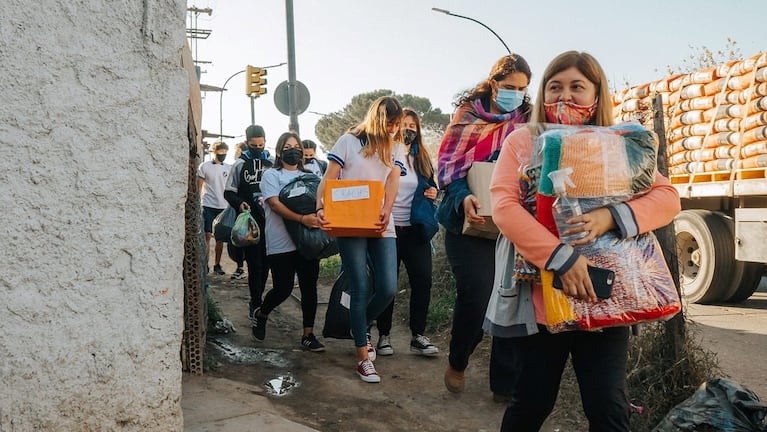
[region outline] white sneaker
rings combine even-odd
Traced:
[[[380,383],[381,379],[379,375],[378,375],[371,360],[369,359],[358,362],[357,372],[360,377],[364,382],[373,383]]]
[[[369,332],[367,335],[367,343],[368,359],[372,362],[376,360],[376,351],[372,344],[371,340],[371,336]]]
[[[394,354],[393,348],[391,344],[391,340],[390,335],[380,335],[378,343],[376,349],[377,353],[383,356],[389,356]]]

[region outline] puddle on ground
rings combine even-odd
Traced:
[[[236,346],[225,340],[217,339],[209,339],[209,343],[214,347],[225,357],[238,364],[265,364],[280,368],[287,368],[291,366],[291,362],[284,357],[284,352],[279,350],[261,349],[253,347],[248,347]]]
[[[273,396],[284,396],[289,393],[292,389],[297,388],[299,384],[292,375],[288,374],[286,375],[282,375],[272,379],[264,383],[264,385],[268,393]]]

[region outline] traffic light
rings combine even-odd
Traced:
[[[267,89],[265,87],[268,81],[263,77],[267,75],[267,70],[257,67],[247,65],[246,70],[246,95],[254,97],[259,97],[259,96],[267,93]]]

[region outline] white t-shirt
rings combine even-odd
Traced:
[[[280,215],[273,211],[268,203],[268,199],[272,197],[279,199],[279,194],[283,187],[288,184],[291,180],[299,176],[307,173],[303,171],[271,168],[263,173],[260,185],[265,203],[265,228],[266,250],[267,255],[271,255],[295,251],[296,247],[286,229],[284,220]]]
[[[412,203],[413,199],[418,183],[418,176],[413,168],[413,161],[414,159],[412,155],[408,155],[409,168],[404,176],[400,176],[398,189],[392,212],[392,216],[395,226],[411,226],[410,220]]]
[[[339,163],[342,168],[341,179],[358,180],[372,180],[379,181],[385,184],[387,176],[392,169],[381,163],[376,154],[369,158],[364,157],[361,152],[362,146],[360,139],[348,133],[341,136],[335,144],[328,155],[328,159]],[[402,170],[401,176],[406,174],[407,170],[404,164],[405,159],[404,146],[397,144],[393,150],[392,157],[394,164]],[[387,228],[384,232],[384,237],[396,237],[393,220],[391,217]]]
[[[203,180],[202,199],[201,198],[202,206],[218,209],[226,209],[229,205],[224,196],[225,185],[231,168],[230,164],[214,163],[211,161],[201,163],[197,171],[197,176]]]
[[[304,167],[304,168],[309,170],[311,171],[318,176],[320,177],[324,176],[323,175],[322,169],[316,159],[313,159],[310,163],[306,164],[305,162]]]

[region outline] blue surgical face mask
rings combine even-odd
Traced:
[[[516,109],[521,106],[524,100],[525,92],[516,90],[505,89],[499,88],[497,92],[496,100],[495,101],[499,108],[505,112],[510,112]]]

